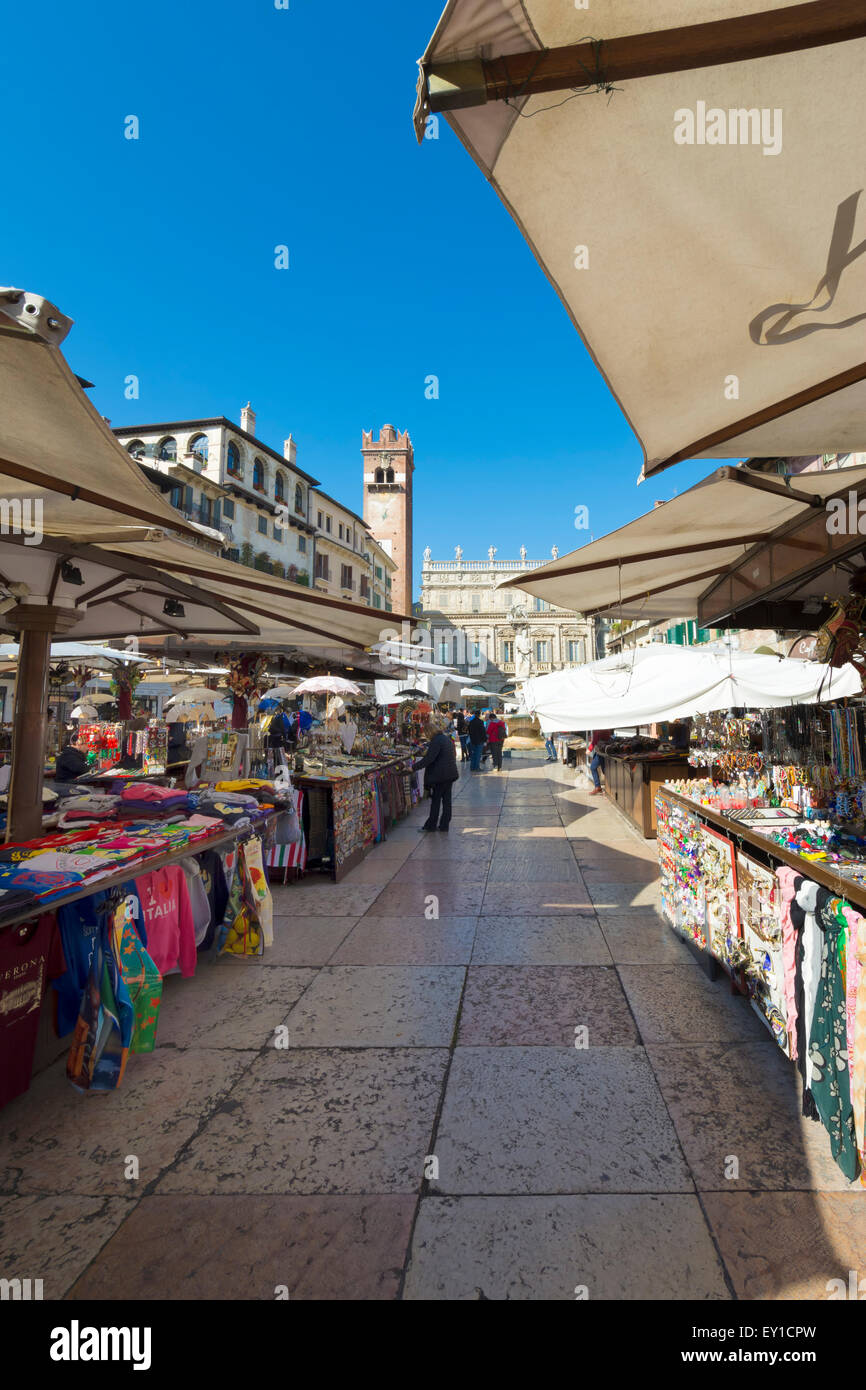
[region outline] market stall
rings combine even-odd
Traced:
[[[702,775],[689,783],[675,781],[656,794],[662,910],[673,928],[714,972],[726,972],[735,988],[745,993],[783,1051],[796,1062],[803,1078],[804,1112],[827,1127],[834,1156],[848,1179],[856,1177],[864,1161],[863,1103],[866,1074],[866,1036],[855,1027],[858,1011],[866,1002],[866,809],[866,710],[857,706],[812,706],[708,719],[698,726],[691,760]]]
[[[112,796],[82,785],[55,803],[52,831],[37,840],[7,844],[0,854],[0,1106],[29,1087],[43,998],[49,984],[55,997],[55,1033],[70,1041],[66,1075],[79,1092],[103,1092],[120,1087],[129,1054],[154,1050],[163,980],[167,974],[193,975],[204,953],[258,956],[273,942],[271,903],[262,861],[269,844],[277,837],[286,802],[278,787],[224,784],[188,792],[133,780]]]
[[[360,716],[360,725],[331,714],[324,723],[303,736],[294,759],[293,785],[303,792],[302,820],[307,868],[329,872],[337,881],[353,868],[375,844],[384,839],[395,822],[407,814],[423,795],[423,776],[411,771],[424,743],[422,728],[431,708],[427,701],[405,700],[397,708],[396,718],[388,724]]]
[[[735,707],[777,707],[860,693],[862,679],[852,666],[829,670],[824,664],[739,652],[726,647],[687,647],[653,644],[620,653],[581,667],[526,681],[522,689],[529,708],[536,714],[545,734],[567,730],[590,730],[611,727],[641,729]],[[613,803],[646,838],[656,834],[655,794],[659,787],[672,780],[687,780],[694,775],[685,750],[674,746],[669,733],[663,737],[636,735],[610,739],[604,748],[606,789]]]

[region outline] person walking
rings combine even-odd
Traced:
[[[468,762],[470,758],[470,743],[468,733],[468,724],[465,710],[459,709],[456,715],[456,727],[461,747],[461,762]]]
[[[477,712],[468,723],[467,730],[470,743],[470,772],[481,772],[481,760],[487,739],[485,726]]]
[[[507,728],[497,711],[493,711],[487,727],[487,737],[490,748],[494,770],[501,772],[504,743],[507,733]]]
[[[546,761],[552,762],[557,760],[556,753],[556,749],[552,733],[545,738],[545,747],[547,755]]]
[[[605,770],[604,750],[606,745],[613,737],[613,730],[591,731],[588,751],[590,755],[590,772],[594,785],[590,795],[598,795],[603,794],[600,776],[600,772]]]
[[[446,733],[439,722],[431,719],[426,726],[425,733],[430,740],[423,758],[414,764],[414,771],[424,770],[425,788],[429,787],[431,794],[431,805],[427,820],[420,828],[421,831],[448,831],[452,812],[452,785],[459,777],[454,743],[452,737]]]

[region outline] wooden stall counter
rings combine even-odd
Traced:
[[[638,753],[627,755],[607,753],[605,757],[605,781],[608,797],[629,822],[647,839],[655,839],[657,831],[655,796],[659,789],[667,782],[689,779],[699,774],[699,770],[690,767],[686,753]]]

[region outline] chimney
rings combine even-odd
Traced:
[[[241,410],[240,423],[241,429],[250,434],[255,436],[256,418],[255,412],[251,407],[249,400]]]
[[[285,459],[291,464],[296,464],[297,446],[291,434],[284,442],[283,450]]]

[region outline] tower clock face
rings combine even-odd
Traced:
[[[388,500],[383,501],[374,501],[371,509],[374,520],[385,523],[389,519],[390,513],[390,504]]]

